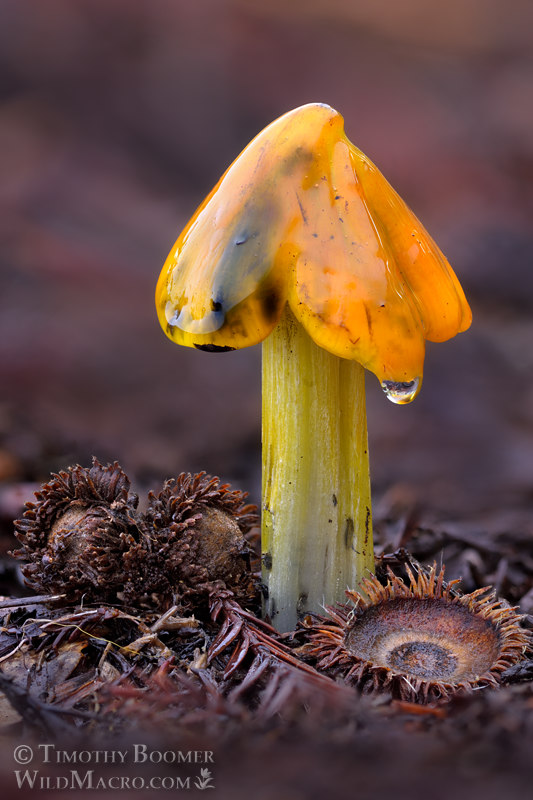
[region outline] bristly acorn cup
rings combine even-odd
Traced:
[[[384,585],[373,576],[362,581],[361,592],[346,591],[347,603],[328,608],[329,618],[308,618],[304,622],[309,641],[299,652],[313,659],[316,668],[359,689],[363,693],[389,691],[396,698],[423,703],[447,698],[455,694],[498,685],[505,670],[522,659],[532,644],[531,632],[520,626],[522,618],[517,609],[498,599],[488,586],[465,595],[456,590],[457,580],[445,583],[443,567],[438,572],[435,565],[425,574],[415,574],[407,567],[407,582],[390,572]]]
[[[241,602],[254,604],[257,588],[250,562],[251,549],[244,535],[257,523],[256,507],[245,503],[245,494],[202,472],[195,475],[184,473],[166,482],[161,492],[149,495],[146,511],[137,511],[138,497],[130,491],[130,480],[117,462],[104,466],[94,459],[91,468],[75,466],[51,476],[26,506],[24,516],[15,522],[15,533],[22,547],[13,554],[26,562],[21,569],[27,584],[39,593],[64,595],[67,601],[108,602],[139,608],[164,611],[175,603],[184,614],[207,609],[212,592],[224,591]]]

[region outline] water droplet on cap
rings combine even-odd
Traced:
[[[383,381],[381,385],[388,399],[395,404],[406,404],[412,401],[418,392],[420,384],[420,378],[415,378],[414,380],[406,382]]]

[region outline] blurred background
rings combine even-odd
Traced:
[[[372,476],[377,515],[398,498],[419,503],[443,518],[529,512],[533,504],[533,96],[533,4],[528,0],[447,0],[446,4],[417,0],[103,0],[0,0],[0,515],[7,527],[36,482],[76,461],[119,460],[138,488],[151,487],[182,470],[208,470],[260,498],[260,347],[222,355],[177,348],[160,332],[152,298],[160,268],[182,226],[234,157],[259,130],[286,110],[311,101],[327,102],[344,114],[348,136],[373,159],[432,233],[454,266],[474,310],[473,329],[448,343],[428,346],[423,392],[411,406],[392,406],[370,373],[367,380]]]

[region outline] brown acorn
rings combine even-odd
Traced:
[[[66,594],[67,599],[114,600],[124,585],[124,556],[129,550],[139,548],[140,533],[135,515],[138,499],[135,494],[130,494],[130,481],[117,462],[104,466],[94,459],[91,468],[84,468],[78,465],[56,474],[35,493],[36,502],[26,502],[24,517],[15,521],[15,534],[22,546],[12,554],[28,562],[21,567],[26,583],[37,592]]]
[[[195,475],[182,473],[176,479],[168,480],[159,494],[150,493],[148,509],[143,516],[143,527],[148,550],[145,569],[146,589],[168,597],[182,605],[193,604],[202,596],[206,597],[217,586],[223,586],[231,591],[240,599],[253,598],[257,592],[250,565],[251,550],[245,536],[258,521],[256,506],[245,503],[246,493],[230,489],[228,484],[221,484],[219,479],[202,472]]]
[[[304,622],[309,639],[302,651],[316,662],[316,668],[342,679],[365,693],[383,690],[400,699],[424,703],[457,693],[497,685],[505,669],[520,660],[531,643],[530,634],[520,626],[521,616],[503,602],[487,587],[461,596],[453,587],[458,581],[445,583],[443,567],[438,573],[434,565],[427,575],[420,573],[416,576],[408,569],[409,585],[389,570],[388,582],[383,586],[374,576],[364,580],[360,592],[346,591],[350,603],[327,609],[330,618],[308,619]]]

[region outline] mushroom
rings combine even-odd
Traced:
[[[263,465],[262,544],[264,581],[268,588],[266,611],[279,631],[293,628],[299,615],[342,599],[346,587],[354,588],[374,568],[364,384],[364,368],[375,373],[390,401],[401,404],[411,401],[420,389],[426,340],[443,341],[468,328],[472,314],[450,265],[418,220],[370,160],[345,137],[342,116],[326,104],[309,104],[289,112],[269,125],[239,155],[189,221],[168,256],[157,285],[156,304],[161,325],[173,342],[207,351],[226,351],[263,342]]]

